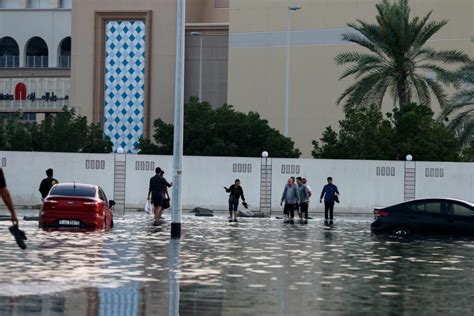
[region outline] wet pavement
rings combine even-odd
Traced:
[[[203,217],[183,216],[183,236],[179,243],[170,241],[170,224],[166,223],[160,227],[152,227],[150,218],[142,213],[130,213],[123,217],[116,217],[113,232],[47,232],[37,229],[37,222],[22,222],[29,238],[27,251],[22,251],[17,248],[7,230],[8,222],[0,222],[0,315],[168,315],[172,314],[189,315],[435,315],[470,315],[474,309],[474,239],[463,237],[436,237],[408,240],[375,237],[369,232],[371,217],[339,217],[333,227],[325,227],[320,219],[311,220],[308,225],[286,224],[276,219],[243,219],[237,224],[229,224],[224,216]]]

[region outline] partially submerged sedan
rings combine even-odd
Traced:
[[[54,186],[44,200],[40,211],[39,224],[40,228],[59,228],[64,227],[73,228],[96,229],[111,229],[113,226],[113,214],[112,209],[115,204],[115,201],[108,201],[104,192],[100,187],[96,185],[73,183],[62,183]]]
[[[413,200],[387,207],[374,209],[375,220],[371,225],[372,232],[376,234],[389,234],[399,236],[404,236],[421,233],[432,234],[470,234],[474,235],[474,203],[461,200],[445,198],[426,198]]]

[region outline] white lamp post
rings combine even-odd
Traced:
[[[408,161],[412,161],[413,160],[413,156],[409,154],[406,156],[406,160]]]
[[[191,36],[199,36],[200,38],[200,44],[199,63],[199,101],[202,102],[202,69],[203,53],[202,55],[203,49],[203,36],[202,32],[191,32]]]
[[[286,82],[285,89],[285,123],[284,136],[288,138],[289,110],[289,84],[290,62],[290,41],[291,19],[291,15],[292,11],[296,11],[301,9],[301,6],[297,5],[293,5],[288,7],[287,30],[287,36],[286,59],[286,73],[285,84]]]

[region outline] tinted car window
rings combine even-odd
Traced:
[[[473,211],[472,211],[467,207],[459,204],[451,203],[446,204],[447,212],[449,215],[462,216],[469,217],[473,216]]]
[[[410,210],[420,212],[424,212],[426,211],[424,203],[412,203],[414,204],[409,204],[408,207]]]
[[[437,202],[429,202],[431,203],[426,203],[425,206],[426,212],[433,213],[441,213],[441,203]]]
[[[85,187],[75,186],[77,187],[69,186],[56,186],[51,190],[50,195],[63,196],[70,196],[91,197],[95,197],[96,193],[96,192],[95,188],[91,187]]]
[[[102,201],[107,202],[107,198],[105,194],[102,189],[99,189],[99,197]]]
[[[418,212],[441,213],[441,203],[437,202],[429,202],[427,203],[419,202],[417,203],[409,204],[408,207],[410,210]]]

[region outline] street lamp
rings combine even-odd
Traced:
[[[287,30],[287,36],[286,59],[286,76],[285,80],[286,84],[285,89],[286,87],[285,100],[285,123],[284,136],[288,138],[288,134],[289,106],[289,83],[290,61],[290,40],[291,18],[291,13],[292,11],[296,11],[301,9],[301,6],[297,5],[293,5],[288,7]]]
[[[413,160],[413,156],[410,154],[409,153],[406,157],[407,162],[408,161],[412,161]]]
[[[203,40],[203,36],[202,32],[191,32],[191,36],[196,36],[200,37],[200,44],[199,63],[199,101],[202,102],[202,60]]]

